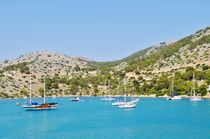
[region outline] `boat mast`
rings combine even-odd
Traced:
[[[134,96],[135,90],[134,84],[132,84],[132,100],[134,100]]]
[[[104,98],[108,97],[107,96],[107,84],[106,79],[104,84],[105,86],[105,94]]]
[[[30,76],[30,94],[29,98],[30,96],[29,101],[29,105],[32,105],[32,91],[31,78],[31,74]]]
[[[109,98],[111,94],[110,89],[110,80],[108,80],[108,96]]]
[[[175,74],[173,72],[172,79],[171,92],[171,97],[175,96],[174,95],[174,80]]]
[[[120,82],[118,77],[118,90],[117,88],[118,101],[120,101]]]
[[[46,99],[45,95],[46,91],[46,86],[45,75],[44,78],[44,98],[43,103],[46,103]]]
[[[126,99],[126,79],[125,77],[123,85],[124,97],[124,102],[128,101]]]
[[[192,87],[193,91],[193,95],[195,98],[195,73],[193,73],[193,89]]]

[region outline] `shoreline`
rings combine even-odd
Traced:
[[[154,94],[150,95],[129,95],[126,97],[133,97],[148,98],[164,98],[171,97],[166,95],[162,96],[157,96]],[[46,98],[50,98],[55,99],[60,98],[65,98],[74,97],[78,97],[76,96],[78,95],[70,95],[68,96],[51,96]],[[25,97],[18,97],[16,98],[0,98],[0,100],[4,100],[19,99],[29,99]],[[79,97],[106,97],[104,96],[96,96],[85,95],[81,96],[78,96]],[[205,95],[207,96],[203,96],[200,98],[205,99],[210,99],[210,94]],[[180,96],[184,99],[188,99],[192,96],[183,95]],[[109,97],[117,97],[120,95],[109,95]],[[40,97],[33,97],[33,99],[38,99],[43,97],[38,96]],[[123,96],[122,94],[121,96]]]

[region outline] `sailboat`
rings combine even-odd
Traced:
[[[31,78],[31,74],[30,77],[30,92],[29,103],[26,104],[21,106],[21,107],[27,111],[31,111],[42,110],[47,110],[56,109],[58,104],[59,103],[47,103],[46,100],[46,95],[45,97],[46,92],[45,81],[45,77],[44,80],[44,96],[43,103],[40,104],[36,102],[32,102],[32,93]]]
[[[195,84],[196,80],[195,79],[195,73],[193,73],[193,77],[192,86],[192,92],[193,96],[191,96],[190,101],[201,101],[204,100],[200,97],[196,96],[195,91]]]
[[[132,102],[127,102],[126,93],[126,79],[124,79],[123,89],[124,97],[124,102],[120,105],[117,107],[126,109],[131,108],[135,108],[136,106],[136,104]]]
[[[132,96],[131,98],[131,102],[135,103],[139,103],[140,101],[140,99],[139,98],[135,98]],[[135,89],[133,84],[132,90],[132,94],[133,96],[134,95]]]
[[[106,81],[105,79],[105,84],[106,88],[108,88],[108,90],[106,90],[105,95],[105,97],[100,100],[105,101],[114,101],[116,99],[113,97],[108,95],[109,90],[110,91],[109,87],[110,85],[110,80],[108,83],[108,87]]]
[[[117,96],[117,101],[112,103],[112,106],[116,106],[123,105],[125,103],[121,101],[120,100],[120,95],[121,97],[120,92],[120,82],[118,78],[118,87],[117,92],[118,98]]]
[[[174,92],[175,92],[174,89],[174,79],[175,75],[174,72],[172,77],[174,78],[172,78],[171,91],[171,96],[166,99],[169,100],[181,100],[182,99],[181,96],[176,96]]]

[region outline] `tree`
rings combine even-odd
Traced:
[[[202,70],[208,70],[210,67],[207,65],[202,65]]]
[[[189,66],[189,67],[186,68],[186,72],[193,71],[194,71],[194,68]]]
[[[205,96],[207,93],[207,85],[204,84],[200,86],[198,90],[198,94],[199,93],[202,95],[200,96]]]
[[[29,95],[29,93],[24,87],[20,92],[21,95],[26,96],[28,97]]]
[[[81,70],[79,66],[77,64],[74,68],[75,71],[77,72]]]
[[[79,88],[75,85],[70,85],[69,90],[71,95],[76,95],[79,90]]]

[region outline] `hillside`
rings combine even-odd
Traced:
[[[155,94],[156,96],[170,94],[170,82],[172,73],[175,72],[176,80],[175,86],[177,94],[190,95],[192,74],[196,72],[197,86],[197,92],[201,95],[206,95],[206,89],[210,82],[210,27],[200,30],[193,34],[177,41],[169,42],[163,42],[135,53],[121,60],[109,62],[98,62],[88,61],[83,58],[75,58],[62,54],[44,51],[36,52],[18,57],[17,59],[7,60],[0,62],[0,84],[1,82],[0,91],[0,97],[24,97],[28,95],[28,90],[29,74],[31,74],[33,78],[33,96],[41,96],[43,92],[43,77],[47,77],[47,86],[48,96],[56,95],[54,96],[83,95],[104,95],[104,91],[107,87],[104,86],[104,80],[110,80],[110,90],[111,94],[116,94],[117,79],[121,80],[126,77],[128,79],[127,92],[130,93],[133,85],[134,85],[137,94],[142,94],[146,95]],[[183,82],[180,86],[179,82]]]
[[[43,86],[40,81],[44,76],[48,76],[51,77],[55,75],[64,76],[69,76],[69,77],[82,74],[83,75],[84,75],[81,69],[86,68],[87,68],[87,62],[84,60],[80,58],[74,58],[66,55],[45,51],[38,51],[40,52],[36,52],[25,55],[23,55],[15,59],[10,60],[6,60],[0,63],[1,71],[1,81],[0,79],[1,89],[2,93],[11,95],[11,94],[15,93],[16,95],[23,90],[27,90],[28,88],[29,78],[29,74],[32,74],[33,84],[33,91],[34,89],[37,93],[37,90]]]

